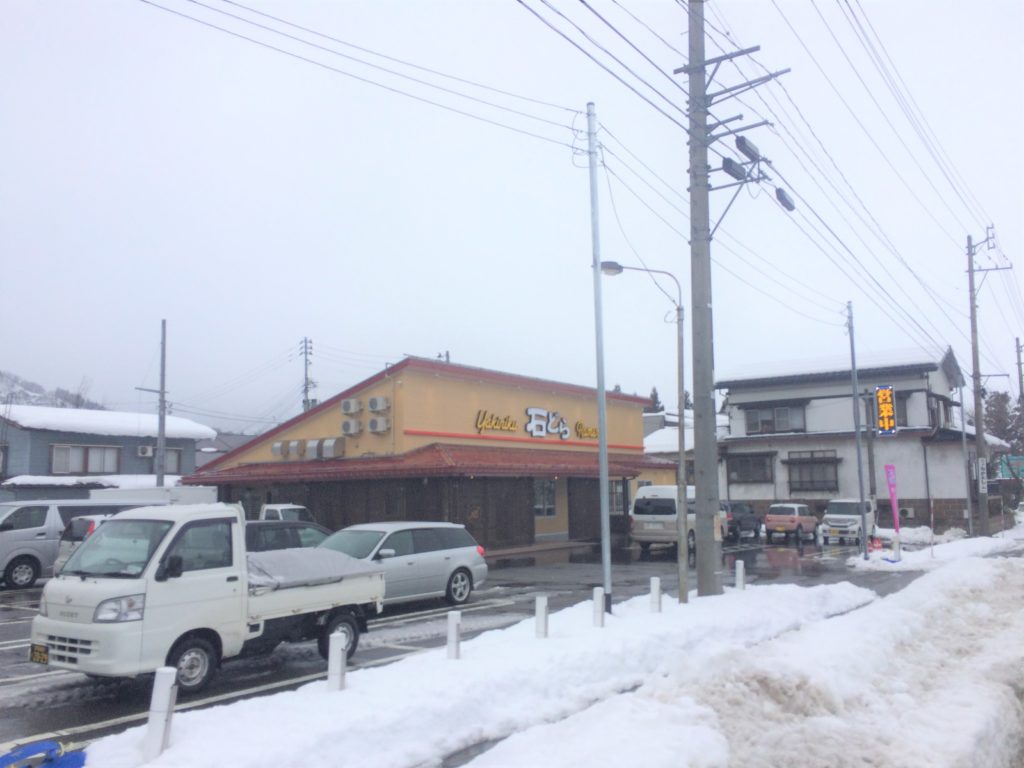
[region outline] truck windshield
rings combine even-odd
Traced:
[[[829,501],[826,514],[835,515],[860,515],[860,510],[858,509],[859,503],[855,501]],[[865,501],[865,512],[868,504]]]
[[[319,546],[335,550],[355,558],[362,559],[366,558],[384,535],[382,531],[368,530],[341,530],[326,538]]]
[[[60,573],[67,575],[136,578],[142,573],[156,549],[174,523],[169,521],[149,520],[120,520],[112,519],[101,526],[76,549]]]
[[[280,508],[280,520],[307,522],[314,522],[312,514],[305,507],[298,506],[294,507]]]

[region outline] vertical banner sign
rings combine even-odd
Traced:
[[[978,458],[977,463],[978,494],[987,493],[988,482],[987,473],[987,463],[985,459]]]
[[[875,396],[877,417],[876,426],[878,433],[882,435],[892,435],[896,433],[896,421],[894,391],[891,385],[876,386]]]
[[[898,536],[900,530],[899,521],[898,499],[897,495],[895,466],[887,463],[884,468],[890,499],[895,531]]]

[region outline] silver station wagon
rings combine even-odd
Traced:
[[[370,561],[385,570],[385,604],[440,597],[455,605],[466,603],[473,590],[485,582],[488,570],[484,557],[485,551],[462,525],[440,522],[422,522],[410,521],[359,524],[342,529],[325,539],[319,546],[337,550],[355,558]]]

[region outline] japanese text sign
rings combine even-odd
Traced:
[[[876,386],[875,393],[876,415],[876,427],[879,434],[886,435],[896,434],[896,419],[894,391],[892,386]]]

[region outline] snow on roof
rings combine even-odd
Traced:
[[[75,433],[130,437],[158,437],[158,416],[154,414],[18,405],[11,405],[0,409],[0,416],[26,429],[41,429]],[[188,439],[210,439],[216,437],[216,430],[184,418],[167,416],[165,420],[165,436],[169,438]]]
[[[716,379],[721,382],[763,379],[767,378],[849,372],[851,368],[851,357],[847,354],[816,359],[779,360],[751,364],[747,366],[740,366],[724,374],[720,372],[716,374]],[[903,366],[932,366],[941,364],[942,357],[931,356],[919,349],[900,349],[902,350],[874,351],[857,355],[857,370]]]
[[[644,438],[644,454],[678,454],[678,426],[666,426],[652,433]],[[692,412],[687,411],[684,434],[686,452],[691,453],[694,449],[694,434],[692,416]],[[718,424],[717,437],[720,438],[728,436],[728,418],[723,419],[719,414],[716,418]]]
[[[29,487],[46,486],[74,487],[79,486],[99,486],[107,488],[120,488],[136,490],[150,488],[156,488],[156,475],[118,475],[54,476],[47,475],[43,476],[23,475],[10,478],[1,484],[0,487],[25,486]],[[164,475],[164,487],[180,486],[181,475]]]

